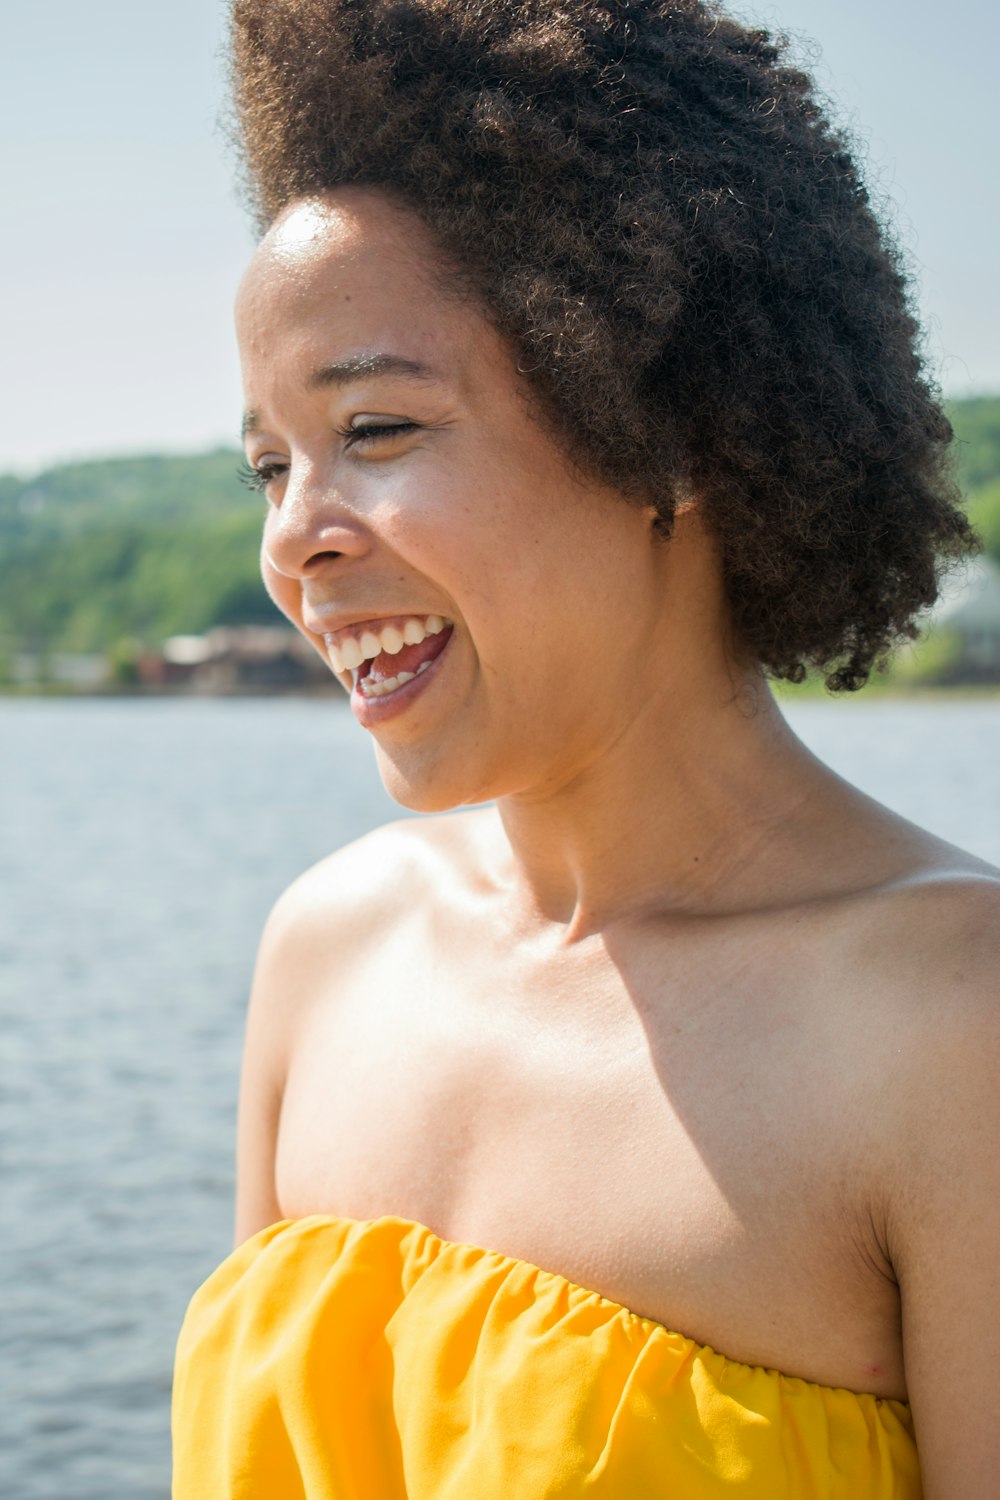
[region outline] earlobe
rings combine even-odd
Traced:
[[[686,494],[675,504],[672,515],[664,516],[653,507],[648,507],[648,513],[651,541],[661,543],[691,541],[698,539],[711,539],[712,534],[702,506],[698,498]]]
[[[654,506],[645,507],[651,535],[661,540],[667,540],[674,534],[677,524],[688,525],[692,522],[699,524],[702,518],[700,502],[694,495],[686,494],[675,502],[671,516],[665,516]]]
[[[682,531],[687,536],[711,534],[700,498],[690,495],[685,495],[676,502],[670,534],[675,535]]]

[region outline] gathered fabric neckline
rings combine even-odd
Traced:
[[[850,1396],[862,1401],[890,1407],[909,1418],[910,1404],[899,1399],[827,1384],[784,1372],[773,1367],[737,1360],[647,1315],[639,1313],[620,1303],[557,1272],[539,1266],[528,1260],[468,1241],[452,1239],[441,1235],[421,1221],[391,1214],[362,1219],[336,1214],[314,1214],[277,1221],[248,1239],[236,1250],[251,1246],[263,1236],[268,1244],[276,1235],[295,1231],[298,1226],[328,1226],[341,1232],[362,1233],[383,1226],[425,1239],[428,1248],[434,1247],[434,1257],[457,1255],[487,1260],[516,1269],[544,1283],[561,1287],[577,1301],[604,1308],[610,1315],[621,1317],[667,1339],[679,1352],[721,1372],[723,1368],[767,1375],[787,1385]]]
[[[312,1500],[508,1500],[511,1493],[553,1500],[620,1500],[621,1496],[683,1495],[686,1500],[718,1500],[734,1491],[751,1500],[919,1500],[922,1484],[909,1406],[736,1361],[563,1276],[494,1249],[443,1238],[418,1221],[390,1216],[365,1220],[315,1215],[273,1223],[235,1249],[193,1296],[178,1342],[173,1401],[175,1500],[269,1500],[285,1494]]]

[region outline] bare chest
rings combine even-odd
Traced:
[[[754,970],[698,984],[684,964],[685,995],[676,992],[681,974],[638,953],[630,964],[572,963],[527,987],[519,970],[397,944],[357,966],[312,1007],[294,1047],[283,1104],[275,1169],[282,1214],[328,1213],[363,1219],[391,1213],[427,1224],[445,1238],[483,1245],[547,1268],[736,1359],[875,1394],[904,1395],[895,1290],[859,1248],[866,1194],[863,1134],[844,1130],[846,1058],[836,1062],[807,1018],[809,1006],[766,1002]]]

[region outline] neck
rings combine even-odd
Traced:
[[[757,681],[735,702],[688,706],[680,717],[684,735],[630,733],[606,754],[545,798],[524,794],[504,798],[497,806],[515,862],[517,885],[529,909],[543,919],[564,925],[566,941],[586,936],[618,918],[648,910],[708,911],[737,906],[749,887],[748,867],[805,798],[812,760],[788,728],[763,682]],[[763,896],[757,869],[753,883],[757,897]]]
[[[801,809],[817,792],[823,772],[785,723],[758,668],[735,666],[725,647],[721,590],[709,587],[716,570],[690,529],[671,543],[672,597],[677,603],[653,647],[631,677],[628,703],[589,755],[564,769],[563,779],[539,789],[526,788],[498,800],[498,809],[514,861],[512,883],[525,918],[559,924],[566,943],[592,934],[616,920],[649,911],[718,912],[787,895],[804,873],[795,867]]]

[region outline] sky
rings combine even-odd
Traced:
[[[236,441],[242,402],[230,314],[234,289],[254,244],[235,190],[233,157],[225,138],[225,5],[215,0],[178,0],[152,5],[139,0],[50,0],[36,7],[2,0],[6,58],[0,124],[0,471],[28,474],[61,461],[138,452],[196,451]],[[867,156],[867,180],[890,205],[917,281],[932,370],[947,394],[1000,393],[1000,299],[997,295],[1000,177],[996,170],[995,60],[1000,42],[1000,9],[990,0],[953,0],[947,8],[924,0],[729,0],[739,15],[794,33],[825,93]]]

